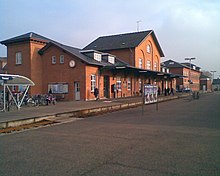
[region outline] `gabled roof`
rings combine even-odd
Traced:
[[[69,46],[58,43],[50,42],[48,44],[44,46],[40,51],[39,49],[39,54],[43,55],[43,54],[49,47],[53,45],[59,48],[60,48],[65,51],[74,56],[75,56],[86,63],[91,65],[102,66],[113,65],[113,64],[110,63],[103,60],[100,62],[97,61],[92,58],[89,57],[83,54],[83,50]],[[126,65],[127,63],[124,62],[117,58],[116,58],[115,62],[116,61],[114,65]]]
[[[54,43],[54,41],[45,37],[40,35],[33,32],[31,32],[18,36],[2,41],[0,43],[6,45],[13,43],[22,42],[24,41],[35,40],[47,43],[51,41],[53,41]]]
[[[134,48],[138,46],[140,44],[150,35],[152,35],[158,50],[161,57],[164,57],[164,54],[156,37],[153,30],[150,30],[146,31],[138,32],[122,34],[107,36],[103,36],[98,38],[85,47],[84,49],[88,50],[89,49],[93,49],[101,51],[106,51],[113,50],[130,48]]]
[[[164,63],[165,67],[170,68],[185,68],[183,67],[189,68],[189,67],[178,62],[174,61],[170,59],[162,63],[163,65]]]

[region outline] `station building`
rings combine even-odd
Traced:
[[[179,75],[161,71],[160,62],[161,57],[165,56],[153,30],[146,31],[138,32],[115,35],[100,37],[82,49],[76,48],[62,44],[35,33],[31,32],[2,41],[0,43],[7,46],[7,73],[12,74],[17,74],[25,76],[31,79],[36,85],[30,89],[30,95],[42,94],[46,94],[50,91],[57,96],[58,99],[69,100],[91,100],[95,99],[94,94],[94,90],[97,86],[99,90],[99,98],[114,98],[141,95],[143,84],[155,84],[163,89],[169,87],[176,86],[175,78]]]
[[[171,71],[169,73],[183,75],[177,78],[176,79],[176,90],[181,91],[190,89],[193,91],[199,91],[200,89],[200,84],[201,68],[195,65],[196,64],[184,63],[180,63],[170,59],[162,63]],[[191,69],[190,67],[191,64]]]

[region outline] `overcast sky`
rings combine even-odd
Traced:
[[[162,61],[169,59],[175,60],[179,62],[185,62],[184,58],[189,57],[195,57],[194,63],[206,71],[216,70],[215,77],[220,75],[220,0],[126,0],[0,0],[0,41],[29,32],[34,32],[67,45],[82,48],[95,39],[100,36],[131,32],[137,31],[137,21],[142,20],[139,24],[139,30],[142,31],[152,29],[154,30],[165,55]],[[0,45],[0,56],[7,56],[6,47]]]

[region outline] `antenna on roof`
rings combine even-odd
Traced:
[[[139,24],[141,21],[142,20],[138,20],[137,22],[136,20],[137,26],[137,32],[139,32]]]

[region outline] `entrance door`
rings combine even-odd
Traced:
[[[75,100],[80,100],[80,83],[78,82],[74,82],[74,90]]]
[[[109,92],[110,87],[109,80],[109,76],[104,76],[104,97],[109,98],[110,98],[110,90]]]

